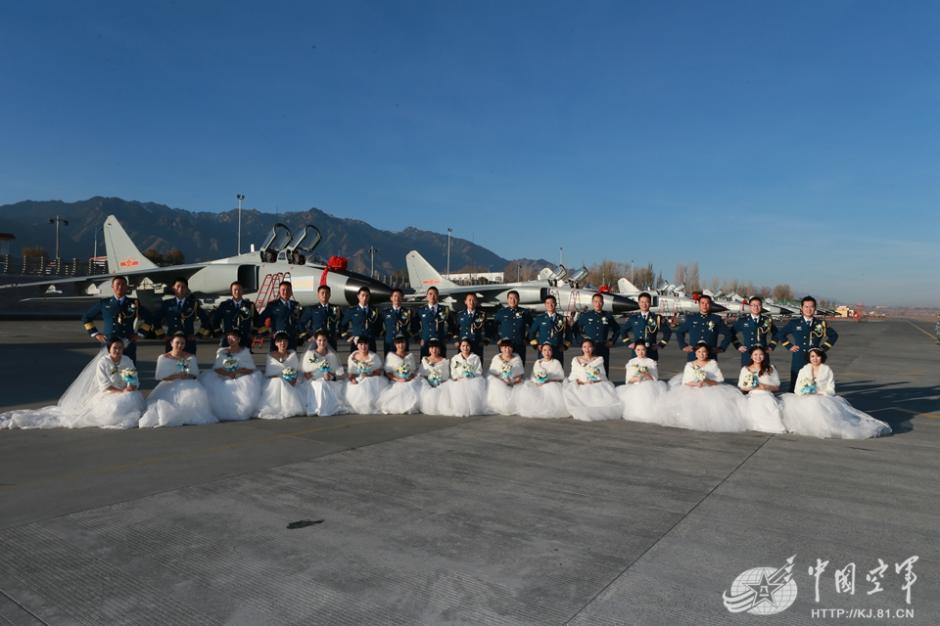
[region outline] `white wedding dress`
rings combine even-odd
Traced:
[[[856,439],[883,436],[892,433],[889,425],[853,407],[842,397],[835,395],[835,382],[833,372],[828,365],[822,364],[814,371],[812,364],[806,364],[797,375],[796,392],[784,394],[781,398],[783,406],[783,422],[788,432],[822,438],[835,438]]]
[[[263,378],[261,373],[256,370],[256,366],[250,350],[244,347],[234,353],[227,348],[218,348],[212,370],[203,372],[200,376],[200,381],[207,391],[213,413],[220,421],[238,421],[247,420],[254,416],[260,400]],[[253,372],[233,378],[220,375],[214,371],[216,369],[234,372],[240,369],[249,369]]]
[[[312,347],[304,354],[301,365],[301,369],[304,374],[311,374],[310,379],[301,378],[298,384],[304,400],[305,411],[307,415],[328,416],[347,413],[351,411],[345,399],[346,395],[346,382],[342,379],[345,375],[345,368],[340,364],[336,353],[329,349],[326,354],[320,354]],[[327,373],[333,374],[338,380],[326,380],[323,376]]]
[[[391,351],[386,357],[384,368],[385,372],[400,378],[414,377],[404,382],[390,380],[388,385],[379,398],[379,406],[383,414],[407,414],[419,412],[422,388],[426,383],[419,373],[415,355],[409,352],[403,358]]]
[[[486,381],[483,375],[482,364],[478,355],[472,353],[466,358],[459,353],[450,359],[450,374],[451,380],[443,389],[445,396],[441,403],[444,415],[463,417],[487,414],[486,397]]]
[[[574,419],[582,421],[597,421],[622,418],[623,408],[611,382],[607,380],[603,359],[599,356],[586,363],[582,363],[580,357],[572,357],[570,373],[563,387],[563,394],[568,412]]]
[[[723,383],[724,377],[715,360],[710,360],[701,369],[693,362],[686,363],[680,384],[669,389],[664,402],[660,421],[664,425],[694,430],[721,432],[740,432],[748,429],[748,424],[743,413],[744,398],[738,389],[729,385],[721,384],[700,387],[691,387],[687,383],[708,380]]]
[[[218,421],[212,411],[208,394],[203,385],[198,381],[199,369],[196,358],[193,354],[179,360],[165,353],[157,358],[155,371],[155,378],[160,381],[147,398],[147,407],[139,422],[140,428],[170,426],[193,425],[214,423]],[[181,373],[195,377],[181,379],[165,380],[169,377]]]
[[[356,377],[357,383],[348,382],[346,386],[346,400],[354,413],[362,415],[376,414],[380,412],[378,401],[381,394],[388,386],[388,382],[384,375],[370,376],[366,375],[378,371],[385,371],[381,360],[375,353],[369,352],[366,360],[361,362],[355,359],[357,353],[353,352],[348,358],[347,369],[350,377]]]
[[[519,356],[514,353],[509,361],[505,361],[499,353],[493,357],[488,371],[489,377],[487,384],[487,399],[488,412],[503,415],[511,415],[515,413],[514,390],[524,382],[514,383],[514,379],[524,376],[525,368]]]
[[[290,417],[305,415],[304,396],[302,389],[302,376],[296,352],[290,350],[288,355],[281,360],[271,354],[267,356],[265,371],[265,380],[262,387],[261,397],[256,416],[261,419],[284,419]]]
[[[746,366],[741,368],[738,381],[738,388],[746,393],[743,411],[750,430],[772,433],[781,433],[786,432],[782,419],[780,404],[772,391],[758,389],[758,384],[780,387],[780,381],[778,373],[774,366],[770,365],[768,370],[763,374],[754,373]]]
[[[428,356],[421,359],[419,370],[419,374],[426,382],[421,391],[419,405],[421,413],[428,415],[447,415],[450,409],[446,404],[447,396],[446,389],[449,383],[450,376],[449,359],[443,358],[437,363],[431,363]]]
[[[627,363],[625,377],[626,384],[617,388],[617,393],[622,405],[622,415],[623,419],[632,421],[654,423],[661,423],[659,418],[668,388],[666,382],[658,380],[658,362],[648,357],[635,357]],[[630,378],[641,377],[639,382],[630,382]],[[651,376],[652,380],[645,378],[644,374]]]
[[[112,387],[123,389],[131,382],[139,387],[139,377],[135,366],[129,357],[123,355],[118,364],[114,362],[104,348],[93,357],[55,405],[36,409],[16,410],[0,414],[0,428],[75,428],[90,427],[113,428],[135,428],[146,405],[140,391],[118,393],[107,391]]]
[[[563,418],[571,416],[566,406],[563,391],[564,372],[562,364],[556,359],[545,360],[541,358],[534,362],[532,373],[529,379],[522,384],[515,387],[513,402],[517,414],[523,417],[536,418]]]

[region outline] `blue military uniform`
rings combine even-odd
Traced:
[[[201,307],[199,302],[193,295],[189,294],[180,301],[176,296],[162,301],[158,317],[154,325],[157,337],[166,336],[165,343],[165,350],[169,353],[171,337],[177,332],[183,332],[186,336],[186,343],[185,350],[191,354],[196,354],[196,337],[195,322],[198,318],[200,324],[199,335],[207,337],[210,333],[210,324],[208,315]],[[165,324],[166,330],[162,329]]]
[[[542,313],[534,317],[528,333],[530,344],[537,349],[546,342],[553,346],[553,357],[564,365],[564,350],[570,346],[571,340],[570,330],[563,315],[557,312],[552,317],[547,313]]]
[[[352,341],[356,337],[364,337],[368,339],[369,350],[376,352],[376,337],[381,333],[381,319],[378,311],[375,307],[369,306],[363,308],[359,304],[346,308],[341,319],[342,338]],[[351,345],[351,351],[355,349],[355,345]]]
[[[252,337],[256,327],[257,314],[253,303],[244,297],[238,300],[231,298],[224,301],[216,308],[211,317],[212,328],[221,334],[220,347],[228,345],[225,335],[233,329],[237,330],[241,336],[241,345],[246,347],[250,346]]]
[[[688,346],[694,347],[698,342],[704,342],[710,346],[712,358],[717,358],[718,350],[724,351],[731,342],[732,338],[730,329],[717,314],[711,313],[704,315],[700,313],[686,314],[684,321],[676,329],[677,340],[680,350]],[[692,361],[696,359],[694,351],[688,353],[687,361]],[[719,346],[718,340],[719,336],[725,337]]]
[[[813,347],[817,347],[827,351],[834,345],[838,338],[837,332],[830,326],[826,320],[814,317],[808,321],[802,316],[791,320],[778,332],[776,338],[779,344],[788,350],[795,346],[800,347],[799,351],[791,352],[790,392],[794,391],[798,372],[808,361],[808,350]]]
[[[420,307],[412,317],[412,331],[418,335],[423,343],[420,352],[421,356],[428,356],[428,349],[427,342],[432,338],[439,339],[442,356],[446,356],[447,340],[453,333],[455,322],[452,312],[446,305],[438,304],[434,306],[428,305]]]
[[[733,327],[733,344],[735,348],[745,347],[749,350],[741,354],[742,366],[746,366],[750,360],[750,349],[758,344],[765,349],[773,349],[777,344],[776,335],[777,329],[771,316],[760,314],[755,319],[751,312],[738,317]]]
[[[469,338],[471,345],[471,351],[479,356],[482,361],[485,341],[484,338],[484,331],[486,323],[486,315],[481,309],[476,308],[472,312],[466,309],[458,313],[456,321],[458,333],[457,334],[458,339]]]
[[[580,342],[586,338],[591,340],[594,345],[594,355],[603,357],[605,370],[610,378],[610,349],[607,342],[613,343],[620,334],[620,327],[611,313],[603,311],[599,312],[592,310],[578,315],[572,327],[572,333],[576,342]]]
[[[137,333],[135,329],[135,323],[140,318],[140,329],[146,331],[151,331],[152,327],[148,321],[148,316],[146,311],[137,300],[126,296],[121,299],[113,297],[101,299],[88,310],[81,319],[85,329],[93,339],[99,332],[109,339],[113,337],[130,340],[123,353],[136,363],[136,343]],[[100,316],[103,322],[103,329],[99,331],[93,321]]]
[[[324,304],[318,303],[304,308],[299,321],[299,341],[305,341],[314,336],[318,331],[322,330],[326,332],[329,345],[336,351],[337,347],[338,329],[341,317],[339,307],[328,303]]]
[[[405,336],[406,338],[410,335],[412,312],[404,307],[394,308],[392,305],[382,310],[381,315],[382,319],[384,351],[386,355],[391,352],[395,351],[394,340],[396,336]]]
[[[263,310],[259,315],[258,322],[260,327],[271,333],[270,350],[276,350],[273,337],[277,332],[282,331],[287,332],[290,349],[296,349],[299,324],[303,309],[299,303],[292,299],[286,301],[279,298],[268,302]],[[270,328],[267,327],[270,322]]]
[[[625,322],[622,328],[622,342],[626,344],[644,343],[647,347],[647,357],[658,361],[659,351],[667,346],[673,332],[666,318],[658,313],[648,312],[645,317],[642,313],[631,315]],[[631,351],[631,358],[636,356],[635,351]]]
[[[521,307],[515,307],[503,306],[493,316],[495,324],[496,336],[501,339],[506,338],[511,340],[514,353],[518,355],[525,366],[526,360],[526,352],[528,332],[532,322],[532,314],[528,309]]]

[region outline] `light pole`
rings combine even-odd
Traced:
[[[636,281],[635,276],[635,262],[632,258],[630,262],[631,264],[631,283],[635,284]]]
[[[562,266],[563,264],[563,247],[560,247],[559,250],[559,266]]]
[[[377,250],[374,246],[370,246],[370,278],[374,278],[374,255]]]
[[[240,256],[241,252],[241,221],[242,203],[245,198],[245,195],[241,193],[237,193],[236,198],[238,203],[237,224],[237,252]]]
[[[447,230],[448,231],[447,248],[447,252],[446,271],[448,278],[450,278],[451,268],[450,262],[451,256],[451,240],[453,229],[449,227]]]
[[[517,264],[517,282],[521,282],[521,272],[522,266],[521,264]]]
[[[68,226],[69,222],[57,215],[55,218],[50,218],[49,221],[50,224],[55,224],[55,258],[58,267],[58,262],[60,250],[59,241],[59,232],[60,224]]]

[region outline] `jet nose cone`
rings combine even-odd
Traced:
[[[349,274],[344,288],[346,299],[351,305],[358,302],[357,296],[359,291],[362,287],[367,287],[370,292],[370,303],[374,304],[389,301],[391,293],[391,288],[387,285],[379,281],[360,274]]]
[[[628,313],[636,310],[639,308],[637,303],[633,300],[624,296],[613,296],[612,301],[612,313],[617,314]]]
[[[711,307],[711,312],[715,313],[728,311],[727,307],[724,306],[714,302],[712,302]]]

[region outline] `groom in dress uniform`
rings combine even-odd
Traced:
[[[169,352],[171,348],[171,339],[175,333],[180,332],[184,333],[186,337],[185,351],[195,355],[197,346],[196,339],[195,320],[198,319],[200,323],[199,336],[209,336],[211,327],[208,315],[200,306],[199,302],[189,291],[187,279],[178,276],[173,283],[174,297],[163,301],[157,318],[154,325],[157,337],[165,337],[165,351]],[[162,329],[165,323],[167,330]]]
[[[299,341],[309,340],[315,337],[316,332],[321,330],[326,333],[328,343],[334,351],[337,350],[337,341],[338,327],[340,320],[340,311],[338,306],[330,304],[331,288],[325,284],[319,286],[317,291],[318,303],[304,308],[299,323]]]
[[[519,306],[520,295],[516,290],[511,290],[507,295],[507,305],[500,308],[493,316],[496,326],[496,337],[507,338],[512,345],[514,353],[519,356],[524,366],[526,362],[526,345],[527,333],[532,321],[531,312],[527,309]]]
[[[413,321],[412,331],[420,336],[420,353],[421,357],[429,356],[429,341],[435,338],[441,351],[441,356],[446,357],[447,341],[456,325],[451,310],[445,305],[439,303],[439,292],[437,287],[431,285],[426,292],[427,304],[420,307],[412,317]]]
[[[676,330],[677,341],[680,349],[688,354],[687,360],[692,361],[696,360],[694,346],[701,342],[707,344],[711,352],[711,357],[717,360],[717,354],[726,350],[732,339],[730,329],[719,316],[711,312],[711,298],[704,294],[699,297],[699,313],[688,314]],[[719,346],[718,340],[719,336],[725,337]]]
[[[815,317],[816,307],[816,300],[811,296],[805,296],[801,302],[801,316],[791,320],[779,331],[776,338],[779,344],[791,352],[790,382],[789,391],[794,393],[798,372],[808,361],[808,350],[815,347],[827,352],[835,343],[838,339],[838,333],[823,319]]]
[[[368,287],[362,286],[357,293],[358,302],[356,306],[349,307],[344,311],[341,323],[342,335],[350,344],[350,352],[355,351],[358,338],[366,338],[370,351],[376,352],[376,337],[381,333],[381,321],[378,310],[369,304],[371,293]]]
[[[777,344],[776,336],[777,329],[771,316],[762,313],[763,300],[758,296],[754,296],[749,299],[750,313],[738,317],[733,327],[733,345],[741,354],[742,366],[747,366],[750,360],[750,351],[752,347],[758,345],[764,348],[768,355],[766,361],[770,363],[769,352],[774,350]]]
[[[126,295],[128,287],[126,278],[122,276],[115,276],[110,283],[114,296],[101,299],[96,303],[82,316],[81,321],[90,337],[104,344],[112,337],[125,339],[129,342],[124,349],[124,354],[136,363],[137,341],[138,337],[135,327],[135,322],[140,319],[139,327],[146,332],[150,331],[152,327],[147,320],[148,316],[146,310],[142,308],[137,300]],[[99,331],[94,323],[95,319],[100,316],[103,322],[103,330]]]
[[[586,338],[592,341],[594,348],[594,355],[603,357],[606,375],[611,379],[610,364],[610,349],[620,334],[620,327],[611,313],[603,311],[603,295],[597,293],[592,296],[592,311],[578,313],[571,330],[575,340],[579,344]]]
[[[534,318],[528,333],[530,343],[537,351],[545,342],[552,346],[554,358],[564,365],[564,350],[571,345],[570,327],[565,316],[556,311],[557,302],[556,297],[550,294],[545,297],[544,302],[545,311]]]
[[[457,313],[457,336],[461,339],[469,339],[471,344],[471,351],[479,356],[482,362],[484,349],[484,329],[486,322],[486,314],[478,308],[477,295],[469,292],[465,297],[466,309]],[[459,340],[456,345],[459,349]]]
[[[299,323],[303,308],[300,304],[293,299],[292,284],[288,281],[282,281],[279,285],[279,295],[277,299],[267,303],[263,310],[259,315],[258,322],[262,332],[270,332],[271,336],[269,350],[277,351],[273,336],[279,332],[284,332],[288,335],[289,349],[296,349]]]
[[[627,344],[631,351],[631,358],[636,357],[635,347],[638,342],[646,345],[648,358],[658,361],[658,350],[666,347],[672,334],[672,330],[666,318],[659,314],[650,311],[652,299],[651,294],[642,291],[637,298],[640,311],[628,317],[622,328],[622,342]],[[662,338],[658,337],[662,332]]]
[[[211,315],[212,328],[221,334],[220,346],[225,348],[228,344],[226,335],[232,330],[237,331],[241,338],[241,346],[250,348],[252,336],[254,332],[257,314],[253,302],[243,297],[243,286],[237,281],[233,281],[230,286],[231,298],[222,302]]]

